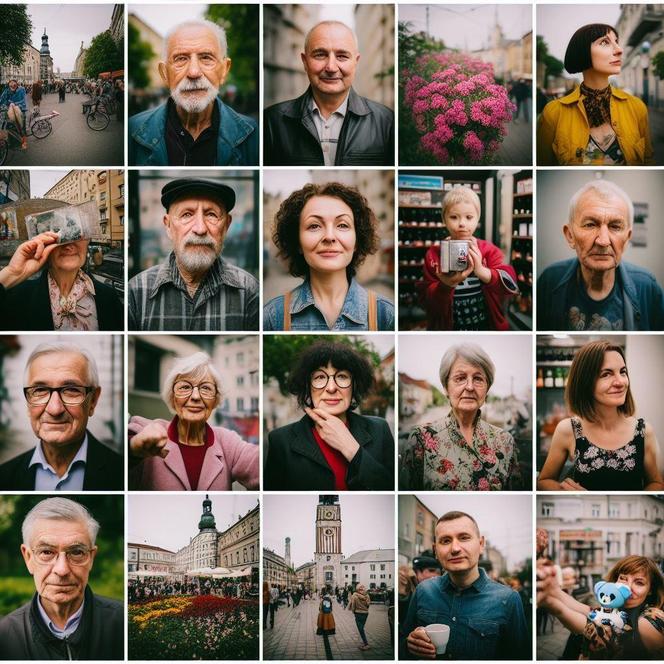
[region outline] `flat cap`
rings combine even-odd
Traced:
[[[431,568],[442,569],[440,562],[432,555],[426,555],[430,552],[426,552],[425,555],[418,556],[413,559],[412,564],[413,569],[418,570],[430,569]]]
[[[198,178],[181,178],[170,181],[162,188],[161,195],[161,202],[167,211],[171,204],[176,200],[188,195],[197,194],[206,196],[218,200],[224,205],[226,212],[230,212],[234,206],[236,198],[235,191],[230,187],[219,182],[215,181]]]

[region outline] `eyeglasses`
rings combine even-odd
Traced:
[[[195,388],[197,388],[201,398],[206,399],[210,399],[215,397],[217,393],[217,386],[213,383],[205,382],[195,386],[187,381],[177,381],[173,387],[174,396],[181,398],[189,397]]]
[[[82,566],[89,562],[91,555],[93,549],[82,546],[75,546],[61,551],[49,546],[41,546],[32,550],[38,563],[44,565],[54,564],[58,560],[61,553],[65,554],[68,563],[74,566]]]
[[[333,374],[328,374],[322,371],[319,371],[312,374],[310,382],[311,386],[315,389],[322,389],[326,388],[331,378],[333,379],[339,389],[349,388],[352,383],[352,376],[348,373],[344,371]]]
[[[40,385],[24,387],[23,391],[26,399],[30,405],[46,405],[50,400],[53,392],[57,392],[62,403],[66,405],[81,405],[95,388],[91,386],[67,385],[59,387],[52,387]]]

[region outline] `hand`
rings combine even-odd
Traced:
[[[472,236],[469,240],[469,258],[471,258],[475,275],[484,283],[490,283],[492,276],[492,274],[490,269],[483,265],[481,252],[476,238]]]
[[[412,568],[406,565],[401,565],[398,569],[399,593],[400,596],[407,596],[412,593],[417,584],[416,576]]]
[[[418,627],[409,634],[407,638],[407,647],[411,654],[415,655],[419,658],[435,659],[436,655],[436,649],[423,627]]]
[[[568,478],[564,479],[560,484],[560,489],[567,491],[587,491],[584,487],[568,477]]]
[[[167,432],[166,428],[162,425],[156,422],[152,422],[131,438],[130,443],[130,452],[132,456],[142,458],[148,458],[154,456],[158,456],[165,458],[169,452],[165,447],[168,441]]]
[[[318,432],[328,445],[342,453],[348,462],[352,461],[359,448],[359,445],[343,422],[337,417],[319,408],[313,408],[304,407],[306,413],[314,422]]]
[[[451,289],[454,288],[465,280],[473,271],[474,267],[472,262],[472,258],[469,254],[468,261],[469,265],[464,271],[454,272],[448,272],[448,273],[437,271],[435,273],[436,277],[446,286]]]
[[[543,608],[548,608],[548,602],[559,588],[557,580],[556,569],[551,560],[542,560],[537,562],[536,571],[536,602],[538,607]]]
[[[38,235],[18,246],[7,266],[0,271],[0,284],[8,289],[23,282],[41,269],[51,253],[57,246],[58,234],[49,231]]]

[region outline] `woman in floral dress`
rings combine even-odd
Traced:
[[[657,462],[658,443],[652,427],[643,419],[634,417],[636,409],[632,393],[623,348],[606,340],[589,342],[577,352],[571,366],[565,393],[567,407],[572,416],[561,421],[556,428],[546,460],[539,475],[537,486],[538,490],[602,491],[613,490],[652,491],[664,489],[664,484]],[[574,465],[568,477],[562,477],[564,465],[569,460]]]
[[[414,490],[493,490],[510,489],[519,484],[519,469],[514,441],[511,434],[483,420],[480,411],[494,378],[495,366],[484,350],[477,345],[468,343],[450,347],[442,358],[440,369],[440,380],[451,406],[450,414],[442,420],[416,427],[410,435],[404,455],[400,479],[400,488]]]

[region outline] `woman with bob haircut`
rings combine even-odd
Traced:
[[[556,568],[549,560],[540,560],[537,569],[537,595],[538,609],[544,609],[556,617],[574,635],[582,635],[581,655],[578,659],[638,660],[661,659],[664,646],[664,579],[656,563],[649,558],[638,555],[629,555],[618,561],[604,577],[605,581],[626,585],[631,592],[622,609],[627,616],[622,630],[609,620],[594,622],[589,614],[599,613],[601,609],[581,603],[563,590],[558,583]]]
[[[301,352],[289,376],[288,387],[305,414],[300,420],[272,431],[268,436],[268,449],[264,475],[264,489],[298,491],[311,490],[394,490],[394,442],[388,423],[382,418],[359,415],[353,412],[372,388],[374,379],[373,369],[369,361],[345,343],[322,340],[316,342]]]
[[[174,415],[170,422],[161,419],[151,420],[137,416],[131,418],[129,424],[130,458],[129,483],[132,490],[144,490],[175,491],[179,490],[220,491],[231,490],[233,481],[237,481],[250,490],[259,489],[259,447],[245,441],[235,432],[225,428],[208,426],[207,421],[222,400],[221,378],[207,353],[199,352],[190,356],[178,359],[166,377],[161,393],[163,400]]]
[[[358,190],[340,183],[332,182],[323,184],[308,184],[291,194],[281,205],[275,217],[272,238],[279,251],[279,256],[287,261],[290,274],[295,277],[303,277],[303,283],[290,292],[272,299],[264,308],[263,330],[392,330],[394,326],[394,306],[389,300],[360,286],[355,279],[357,269],[367,256],[376,253],[379,247],[376,218],[368,203]]]
[[[566,50],[564,64],[568,74],[583,73],[583,83],[571,93],[548,103],[541,114],[537,132],[537,165],[643,165],[654,164],[647,107],[640,99],[610,85],[608,77],[621,74],[623,52],[615,27],[604,24],[589,24],[578,29],[572,37]]]
[[[404,456],[400,478],[400,489],[419,490],[457,490],[462,491],[511,489],[519,486],[520,476],[515,443],[511,434],[481,419],[481,410],[494,379],[495,366],[486,352],[476,344],[466,343],[452,346],[443,355],[439,373],[442,386],[451,406],[450,412],[444,419],[416,427],[410,435]]]
[[[624,352],[621,346],[605,341],[592,341],[578,350],[572,363],[565,392],[566,405],[572,417],[564,419],[557,425],[546,460],[539,475],[537,486],[539,490],[601,491],[616,490],[651,491],[664,489],[664,484],[657,462],[658,443],[651,426],[642,419],[633,416],[636,410],[630,387]],[[561,481],[561,473],[567,460],[573,464],[572,473]]]

